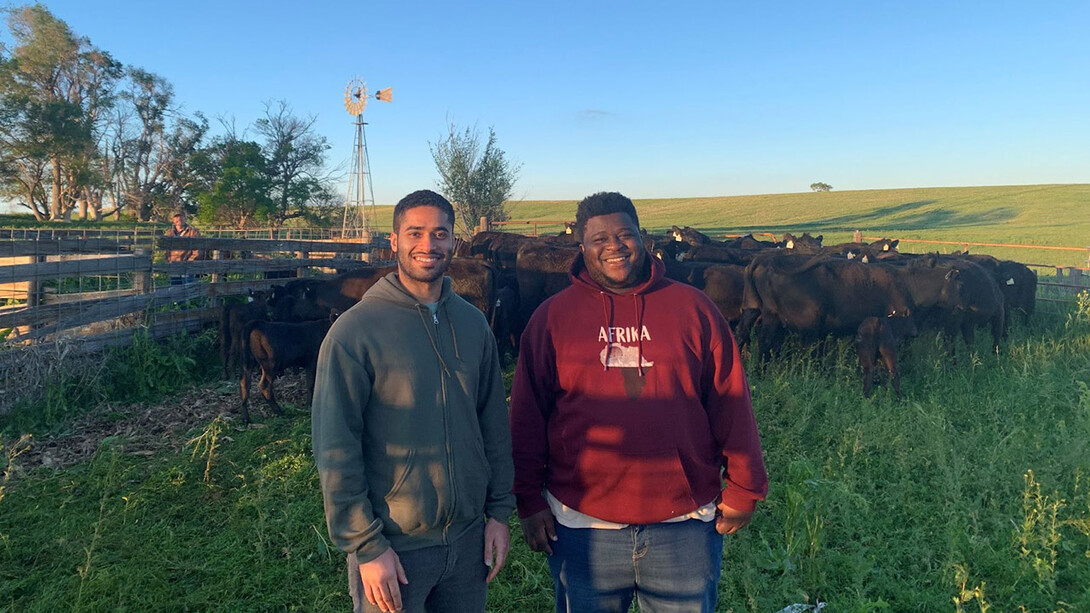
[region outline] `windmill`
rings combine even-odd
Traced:
[[[355,117],[355,139],[342,225],[342,237],[346,239],[358,239],[369,243],[376,229],[376,216],[364,127],[367,123],[362,120],[362,113],[370,97],[386,102],[392,102],[392,87],[378,90],[373,96],[369,96],[365,82],[361,78],[357,77],[350,80],[345,90],[344,99],[345,107],[349,114]]]

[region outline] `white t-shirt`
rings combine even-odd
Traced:
[[[554,497],[547,489],[545,494],[549,507],[555,518],[560,524],[568,528],[622,529],[629,525],[602,520],[580,512],[566,505]],[[716,514],[716,501],[714,500],[689,513],[664,520],[659,523],[671,523],[694,519],[705,522],[714,521]]]

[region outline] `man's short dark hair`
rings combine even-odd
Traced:
[[[178,211],[173,214],[171,218],[172,219],[179,217],[186,217],[186,213],[183,211]]]
[[[407,195],[399,201],[395,207],[393,215],[393,232],[397,234],[404,213],[411,209],[423,206],[432,206],[447,214],[453,231],[455,214],[451,203],[441,195],[431,190],[418,190]]]
[[[627,213],[635,223],[637,228],[640,227],[638,215],[632,201],[625,196],[617,192],[598,192],[583,199],[578,206],[576,215],[575,228],[576,236],[579,241],[583,240],[587,220],[593,217],[618,213]]]

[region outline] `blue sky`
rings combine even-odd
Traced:
[[[514,194],[521,199],[577,199],[599,190],[619,190],[634,198],[714,196],[808,191],[809,183],[822,180],[838,190],[908,187],[1090,182],[1090,2],[872,2],[593,2],[357,2],[205,1],[176,2],[59,0],[44,2],[54,14],[123,63],[142,67],[170,79],[184,108],[248,125],[263,113],[263,101],[286,100],[298,115],[317,115],[317,130],[331,142],[330,163],[347,165],[354,132],[342,102],[346,83],[358,74],[372,91],[392,85],[394,103],[371,102],[364,113],[376,203],[390,204],[414,189],[436,187],[437,175],[428,148],[445,133],[447,122],[495,129],[502,149],[523,167]]]

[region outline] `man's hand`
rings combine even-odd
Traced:
[[[359,570],[366,598],[371,603],[379,607],[380,611],[389,612],[399,611],[403,608],[399,584],[408,584],[407,577],[398,556],[391,547],[373,560],[359,565]]]
[[[745,526],[750,522],[753,512],[751,511],[742,511],[732,508],[721,501],[717,503],[716,530],[721,534],[732,534]]]
[[[489,583],[496,577],[504,565],[510,546],[509,526],[490,517],[486,522],[484,530],[484,563],[491,569],[487,577]]]
[[[528,517],[520,519],[524,537],[531,550],[552,555],[552,549],[550,543],[557,540],[554,517],[550,509],[545,509]]]

